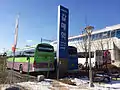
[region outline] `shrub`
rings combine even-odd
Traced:
[[[103,65],[102,69],[103,68],[105,71],[107,69],[109,72],[114,73],[118,73],[119,71],[118,67],[114,65],[110,64],[106,64],[108,65]],[[107,67],[107,68],[106,69],[106,67]]]

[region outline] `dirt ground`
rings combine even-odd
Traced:
[[[0,83],[5,83],[6,77],[7,79],[8,73],[5,71],[7,70],[6,67],[6,57],[2,57],[1,55],[0,60]]]

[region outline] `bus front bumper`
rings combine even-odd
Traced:
[[[45,71],[54,71],[54,68],[32,68],[34,69],[30,70],[30,72],[34,72]]]

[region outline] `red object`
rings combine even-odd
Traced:
[[[105,51],[104,52],[104,57],[106,57],[109,51],[107,50]]]
[[[18,32],[18,19],[17,17],[16,22],[15,32],[14,41],[14,45],[12,47],[12,51],[15,52],[17,44]]]
[[[34,67],[36,67],[36,61],[34,61],[33,66]]]
[[[15,52],[15,48],[16,49],[14,45],[12,47],[12,51]]]

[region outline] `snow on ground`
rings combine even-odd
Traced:
[[[30,90],[52,90],[48,88],[53,84],[50,84],[54,81],[50,79],[45,79],[45,81],[37,82],[28,82],[18,83],[18,85],[20,85]]]
[[[98,84],[100,83],[94,83],[94,87],[90,88],[89,86],[89,82],[88,78],[74,78],[70,80],[73,82],[75,82],[78,88],[79,89],[75,89],[77,88],[72,86],[71,88],[70,85],[67,85],[65,86],[70,88],[67,90],[76,90],[80,89],[78,90],[84,90],[82,89],[87,90],[89,90],[87,89],[92,90],[120,90],[120,80],[115,80],[117,81],[113,80],[109,83],[104,83]]]
[[[23,87],[28,90],[58,90],[56,89],[63,90],[120,90],[120,79],[119,81],[117,80],[118,81],[113,81],[110,83],[105,84],[101,83],[102,84],[97,83],[94,83],[95,87],[91,88],[89,88],[89,82],[88,78],[68,78],[72,80],[71,81],[76,83],[76,86],[66,84],[59,82],[55,80],[49,79],[45,79],[45,81],[37,82],[32,82],[28,81],[30,82],[25,82],[17,83],[17,86],[19,86]],[[10,86],[8,85],[5,86],[4,84],[4,88],[0,89],[3,90],[5,90],[5,87],[8,87]]]
[[[120,90],[120,80],[116,80],[118,81],[111,81],[111,83],[105,84],[103,84],[95,85],[94,90]]]
[[[31,81],[18,83],[16,84],[11,86],[20,86],[23,87],[27,90],[52,90],[48,88],[50,87],[48,86],[52,86],[51,85],[52,80],[48,79],[45,79],[45,81],[37,82],[29,82]],[[5,90],[5,88],[12,87],[10,86],[12,85],[7,85],[9,84],[2,86],[1,90]]]
[[[62,83],[59,84],[66,86],[68,90],[82,90],[80,89],[84,90],[88,90],[87,89],[89,85],[88,82],[89,82],[87,77],[83,77],[85,78],[64,78],[67,79],[71,80],[71,82],[73,82],[77,85],[75,86]]]
[[[87,77],[83,78],[75,78],[72,80],[70,81],[75,82],[75,83],[78,87],[79,85],[86,84],[87,86],[88,82],[89,82]]]
[[[30,82],[25,82],[17,83],[15,86],[17,85],[18,86],[24,87],[25,89],[30,90],[52,90],[50,89],[54,90],[58,90],[56,89],[63,90],[80,90],[80,87],[71,85],[65,84],[61,82],[55,81],[57,80],[45,79],[45,81],[37,82],[32,82],[28,81]],[[9,85],[4,85],[4,88],[3,86],[1,90],[6,90],[4,89],[10,87],[10,85]],[[78,81],[80,86],[80,84],[79,79],[75,78],[74,81],[75,79],[77,83]],[[81,79],[81,83],[82,87],[84,85],[82,83],[86,81],[82,81]]]

